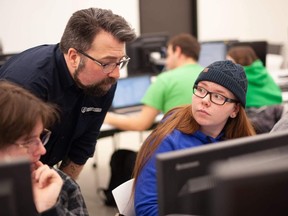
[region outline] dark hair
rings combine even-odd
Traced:
[[[252,63],[258,59],[259,59],[252,47],[248,46],[234,46],[229,49],[227,55],[233,58],[233,59],[236,63],[241,65],[244,66],[248,66],[252,64]]]
[[[60,43],[60,47],[63,53],[67,53],[70,47],[76,48],[85,51],[89,49],[96,35],[101,31],[105,31],[112,34],[117,39],[122,42],[129,42],[135,39],[136,36],[134,31],[126,21],[123,17],[115,14],[110,10],[103,9],[97,8],[90,8],[77,11],[72,15],[67,24],[61,39]]]
[[[168,46],[171,45],[174,52],[177,46],[180,47],[183,54],[194,59],[196,61],[198,61],[199,57],[200,49],[200,45],[196,38],[193,36],[187,33],[182,33],[180,34],[175,36],[171,38],[168,42]]]
[[[53,105],[45,103],[41,100],[26,90],[19,86],[13,83],[7,82],[9,81],[0,80],[0,149],[8,146],[14,143],[18,139],[23,136],[31,134],[39,118],[42,122],[44,127],[50,127],[58,117],[56,109]]]

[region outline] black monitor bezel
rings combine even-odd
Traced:
[[[133,76],[141,74],[147,74],[156,75],[162,72],[164,65],[158,65],[150,60],[150,53],[155,52],[161,53],[161,57],[164,59],[166,56],[166,48],[170,35],[165,32],[156,32],[154,33],[150,33],[142,34],[133,41],[126,44],[126,53],[131,59],[127,67],[127,72],[128,76]]]
[[[288,207],[287,203],[288,197],[288,156],[286,148],[282,155],[277,154],[273,151],[267,152],[264,157],[261,155],[251,158],[244,157],[239,160],[226,162],[216,162],[211,167],[211,174],[213,178],[214,186],[211,191],[210,198],[209,215],[212,216],[248,215],[260,215],[264,216],[273,215],[288,215]]]
[[[202,186],[208,188],[204,189],[197,194],[197,192],[191,195],[194,202],[188,199],[186,195],[180,198],[183,200],[178,204],[176,198],[187,183],[192,178],[200,180],[209,177],[209,166],[215,161],[246,154],[284,146],[288,146],[288,132],[284,131],[276,132],[269,134],[263,134],[247,137],[229,140],[218,143],[210,144],[198,147],[164,153],[156,155],[157,179],[159,212],[160,216],[176,213],[203,214],[207,213],[208,209],[202,210],[207,207],[207,203],[202,201],[201,195],[206,196],[209,189],[209,185]],[[175,170],[177,164],[179,172]]]
[[[0,188],[6,187],[4,192],[2,190],[0,196],[3,201],[6,200],[7,206],[1,205],[0,206],[1,209],[0,212],[5,213],[5,215],[17,216],[24,215],[36,215],[37,213],[34,203],[33,197],[31,177],[31,165],[30,161],[26,158],[22,158],[16,159],[4,160],[0,160]]]

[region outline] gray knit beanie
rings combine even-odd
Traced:
[[[244,70],[242,66],[238,64],[233,63],[232,61],[226,60],[224,61],[217,61],[211,64],[205,68],[204,69],[199,75],[195,82],[195,86],[196,85],[201,81],[210,81],[218,84],[226,88],[232,92],[239,101],[244,108],[245,108],[246,103],[247,81],[246,75]]]

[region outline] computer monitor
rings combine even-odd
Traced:
[[[226,59],[227,49],[227,44],[223,41],[214,41],[210,42],[204,42],[200,43],[201,47],[199,57],[198,62],[201,66],[205,67],[216,61],[224,60]]]
[[[148,34],[143,34],[136,39],[132,42],[126,44],[126,53],[131,59],[127,67],[127,72],[128,76],[140,74],[149,74],[156,75],[160,73],[163,69],[165,64],[164,60],[166,56],[166,48],[169,37],[168,33],[150,33]]]
[[[274,148],[279,148],[288,146],[288,133],[284,131],[267,134],[263,134],[247,137],[229,140],[213,144],[208,144],[203,146],[182,150],[164,153],[160,154],[156,156],[157,176],[159,215],[163,216],[169,214],[180,214],[207,215],[209,207],[209,191],[212,187],[211,179],[209,175],[209,168],[212,163],[219,160],[226,160],[240,155],[256,153],[262,151]]]
[[[15,159],[7,161],[1,160],[0,163],[0,215],[11,216],[34,215],[37,213],[33,200],[31,180],[30,162],[24,158],[22,159]]]
[[[282,155],[280,156],[272,152],[270,155],[266,153],[265,157],[243,158],[237,161],[219,162],[213,165],[211,173],[214,181],[214,187],[211,191],[211,195],[210,216],[236,216],[259,215],[263,216],[278,215],[288,215],[288,207],[287,203],[288,197],[288,156],[287,151]]]
[[[131,111],[135,111],[139,110],[142,104],[141,100],[144,96],[147,90],[151,83],[151,76],[149,75],[141,75],[137,76],[133,76],[122,78],[118,80],[117,86],[114,98],[112,102],[111,111],[119,113],[123,113]]]

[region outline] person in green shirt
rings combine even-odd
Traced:
[[[248,89],[246,99],[247,102],[246,105],[247,108],[252,107],[258,107],[273,105],[282,103],[282,93],[280,87],[276,83],[254,51],[250,46],[236,46],[229,49],[228,54],[228,59],[232,60],[237,63],[243,65],[246,75],[248,79]]]
[[[104,122],[122,130],[142,131],[149,129],[153,124],[158,114],[165,113],[174,107],[191,103],[192,93],[192,88],[197,77],[204,68],[197,63],[200,51],[200,45],[196,38],[189,34],[183,33],[173,37],[168,41],[167,48],[167,56],[165,65],[168,70],[159,74],[149,87],[142,100],[143,106],[140,112],[136,115],[123,115],[112,113],[107,113],[106,117]]]
[[[227,59],[231,60],[243,66],[248,80],[248,88],[246,98],[246,111],[254,126],[257,132],[258,133],[262,133],[269,132],[277,121],[280,119],[283,113],[282,97],[282,93],[280,88],[269,73],[268,71],[256,54],[254,50],[249,46],[237,46],[231,47],[228,51],[227,55]]]

